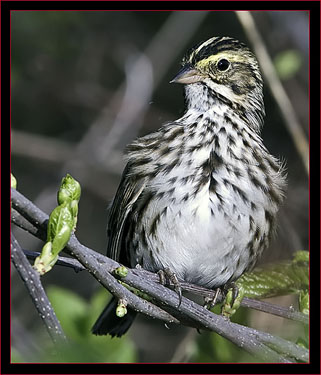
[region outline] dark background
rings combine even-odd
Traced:
[[[76,235],[83,244],[104,253],[106,245],[106,217],[107,207],[117,188],[124,165],[122,151],[126,144],[139,135],[144,135],[160,127],[164,122],[178,118],[184,112],[183,89],[180,85],[168,85],[179,69],[180,60],[186,49],[213,36],[225,35],[234,37],[246,43],[253,49],[235,13],[231,11],[191,12],[145,11],[12,11],[11,18],[12,171],[18,182],[18,190],[49,214],[56,205],[56,192],[63,176],[68,172],[81,183],[82,189]],[[285,203],[280,211],[277,237],[263,256],[261,263],[289,259],[294,251],[308,249],[308,177],[273,97],[265,84],[266,118],[262,136],[269,151],[287,162],[288,188]],[[294,51],[299,63],[291,76],[282,78],[282,82],[304,132],[308,138],[308,101],[309,13],[304,11],[251,11],[271,58],[276,62],[285,51]],[[199,354],[207,345],[208,335],[199,336],[192,330],[181,327],[164,328],[163,324],[141,317],[124,340],[131,340],[136,351],[136,361],[161,362],[190,360],[201,361]],[[30,346],[37,351],[47,337],[41,322],[14,268],[12,274],[12,344],[25,360],[30,357]],[[42,278],[45,286],[57,285],[72,291],[89,301],[100,288],[92,277],[84,273],[78,274],[62,267],[55,268]],[[248,323],[253,326],[291,339],[291,325],[278,318],[272,318],[268,315],[251,312]],[[43,243],[14,227],[16,237],[25,249],[40,251]],[[295,303],[295,299],[287,297],[273,301],[287,306]]]

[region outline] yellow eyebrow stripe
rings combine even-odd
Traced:
[[[212,55],[205,59],[201,60],[196,63],[196,67],[199,68],[203,69],[211,63],[215,63],[216,62],[222,58],[225,58],[231,62],[246,62],[247,59],[241,55],[236,53],[235,54],[230,52],[228,53],[224,51],[215,55]]]

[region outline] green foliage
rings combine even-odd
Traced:
[[[78,211],[78,204],[81,193],[81,189],[80,184],[68,174],[62,180],[60,188],[57,195],[58,206],[51,212],[49,219],[47,230],[47,242],[43,248],[40,256],[35,259],[34,268],[42,275],[47,272],[50,271],[57,260],[59,252],[65,247],[69,240],[72,233],[76,228]]]
[[[11,174],[11,187],[15,189],[17,188],[17,183],[16,179],[12,173]]]
[[[309,292],[307,291],[301,291],[299,295],[299,308],[301,312],[307,315],[309,314]]]
[[[118,303],[116,310],[116,313],[117,317],[122,318],[127,314],[127,307],[126,309],[127,303],[125,301],[121,300],[119,300]]]
[[[256,268],[253,272],[244,274],[237,280],[236,284],[241,292],[234,302],[232,297],[233,291],[230,289],[223,304],[223,311],[226,315],[230,316],[232,321],[239,323],[243,325],[247,325],[248,310],[241,307],[238,309],[241,300],[244,295],[248,297],[257,299],[294,293],[298,295],[299,305],[300,311],[306,314],[309,314],[309,295],[308,291],[309,281],[309,251],[298,251],[293,254],[293,259],[274,264],[267,265],[265,268]],[[195,353],[190,362],[257,362],[254,358],[227,340],[217,334],[205,332],[197,340],[197,344],[194,349]],[[308,326],[304,325],[299,337],[296,342],[303,347],[308,348],[309,334]],[[217,305],[212,311],[220,315],[221,305]]]
[[[114,272],[115,274],[116,275],[122,278],[127,276],[128,272],[128,269],[126,267],[122,266],[117,268],[116,268]]]
[[[36,358],[27,359],[22,360],[21,356],[14,349],[12,357],[14,362],[32,362],[34,361],[43,363],[52,362],[79,363],[83,362],[94,363],[105,363],[116,362],[121,363],[135,362],[136,354],[133,345],[128,336],[118,339],[113,339],[109,336],[96,336],[91,333],[91,327],[108,300],[109,294],[104,289],[95,294],[89,302],[70,291],[56,286],[50,286],[48,289],[48,296],[51,302],[55,312],[68,339],[68,343],[60,343],[57,350],[53,347],[51,342],[43,346],[43,352]]]
[[[81,187],[78,181],[75,180],[71,175],[67,173],[65,177],[62,180],[61,185],[57,194],[57,200],[59,205],[60,205],[66,202],[71,202],[75,200],[75,201],[79,202],[81,194]],[[75,215],[77,214],[76,212]]]
[[[277,71],[280,78],[284,80],[287,80],[291,78],[298,72],[302,65],[302,57],[298,50],[286,50],[276,55],[275,59],[274,60],[275,67]]]
[[[252,272],[243,274],[237,281],[236,286],[244,288],[245,296],[256,299],[284,295],[294,293],[299,294],[303,291],[307,291],[309,284],[309,251],[299,251],[295,253],[292,261],[288,260],[274,264],[270,264],[263,268],[257,268]]]
[[[105,336],[96,336],[91,333],[91,327],[99,314],[106,304],[108,294],[104,289],[96,294],[89,303],[77,295],[71,292],[61,288],[51,286],[48,290],[48,296],[65,333],[70,341],[70,344],[65,346],[53,359],[57,362],[131,362],[135,361],[135,353],[134,348],[128,336],[118,340]]]
[[[222,309],[222,315],[226,317],[230,317],[235,314],[235,313],[240,306],[242,300],[244,296],[245,291],[243,287],[239,286],[238,288],[237,286],[237,295],[235,298],[234,293],[235,292],[233,288],[230,288],[227,294],[226,295],[224,303]]]

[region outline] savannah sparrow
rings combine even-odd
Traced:
[[[127,148],[127,163],[110,211],[108,226],[109,241],[107,255],[125,265],[133,267],[138,264],[150,271],[169,269],[181,280],[210,288],[217,288],[229,284],[254,267],[257,260],[268,244],[275,227],[275,217],[284,194],[285,182],[284,170],[280,162],[267,151],[260,136],[264,116],[263,83],[256,58],[244,44],[230,37],[213,37],[189,50],[183,59],[181,70],[171,82],[185,84],[186,112],[180,119],[164,125],[155,132],[133,141]],[[115,316],[116,300],[112,299],[93,326],[93,334],[120,336],[128,330],[136,314],[131,308],[123,319]]]

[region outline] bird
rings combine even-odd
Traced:
[[[284,199],[286,187],[286,172],[285,163],[269,153],[260,135],[264,120],[263,81],[256,57],[245,44],[231,37],[219,36],[201,42],[189,49],[183,58],[180,70],[171,82],[184,85],[185,112],[179,119],[166,123],[157,130],[133,141],[127,146],[125,151],[127,162],[109,213],[107,256],[129,267],[139,266],[153,272],[168,270],[180,280],[213,289],[228,285],[253,268],[275,233],[277,212]],[[94,334],[120,337],[125,334],[133,322],[136,312],[132,309],[122,318],[115,316],[117,301],[114,296],[91,329]]]

